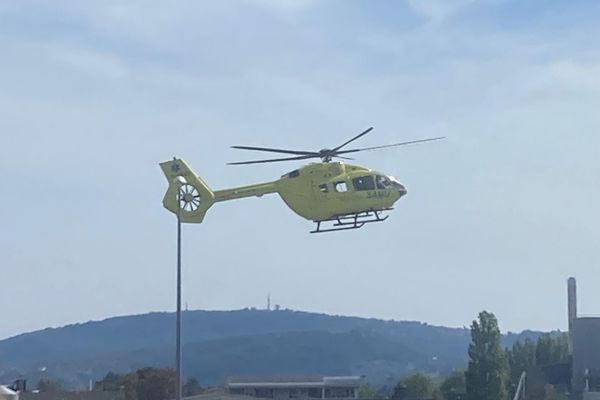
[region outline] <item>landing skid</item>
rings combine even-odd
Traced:
[[[386,208],[384,209],[372,210],[364,212],[340,215],[332,218],[318,221],[314,221],[317,225],[315,230],[309,232],[312,233],[319,233],[337,231],[355,229],[359,229],[368,223],[381,222],[386,220],[389,216],[381,217],[380,212],[392,210],[394,208]],[[332,225],[323,229],[321,227],[321,223],[326,223],[332,221]]]

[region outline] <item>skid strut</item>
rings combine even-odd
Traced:
[[[371,210],[364,212],[339,215],[329,219],[314,221],[317,225],[315,230],[309,232],[312,233],[319,233],[337,231],[355,229],[359,229],[368,223],[381,222],[386,220],[389,216],[381,216],[381,212],[392,210],[392,208],[387,208],[385,209]],[[323,229],[321,227],[321,223],[326,223],[332,221],[332,225]]]

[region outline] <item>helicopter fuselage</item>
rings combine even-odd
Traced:
[[[306,219],[316,221],[324,220],[344,215],[391,208],[396,201],[406,194],[405,187],[391,177],[360,166],[346,164],[341,162],[326,162],[324,163],[311,163],[284,175],[276,181],[224,190],[214,192],[216,202],[252,196],[260,196],[271,193],[278,193],[285,203],[297,214]]]
[[[380,211],[391,209],[394,203],[407,193],[406,188],[393,178],[364,167],[336,162],[311,163],[290,172],[275,181],[214,191],[181,159],[176,158],[159,164],[169,182],[169,186],[162,201],[165,208],[178,215],[182,223],[201,223],[208,209],[215,203],[249,197],[258,197],[277,192],[290,209],[303,218],[317,222],[335,220],[340,225],[345,225],[344,220],[350,216],[354,217],[353,227],[359,227],[367,222],[384,221],[379,215]],[[375,215],[375,221],[357,221],[364,215]]]

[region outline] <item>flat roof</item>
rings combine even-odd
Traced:
[[[227,386],[230,388],[262,388],[267,387],[271,388],[286,387],[302,388],[313,387],[359,387],[363,379],[359,376],[305,376],[303,377],[267,377],[255,378],[245,377],[232,377],[227,379]]]

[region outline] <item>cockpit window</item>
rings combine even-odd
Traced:
[[[390,189],[399,190],[406,193],[406,188],[392,176],[376,175],[376,185],[378,189]]]
[[[352,180],[355,190],[358,191],[374,190],[375,188],[373,177],[369,175],[370,176],[364,176],[355,178]]]
[[[299,176],[299,170],[295,170],[291,172],[287,175],[291,178],[294,178]]]
[[[376,184],[378,189],[387,189],[391,187],[393,185],[392,184],[388,177],[379,175],[376,178]]]

